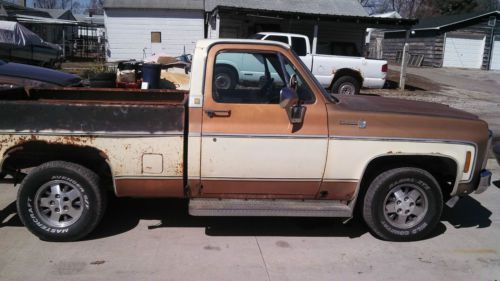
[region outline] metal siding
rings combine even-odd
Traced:
[[[105,0],[103,5],[105,9],[112,8],[123,8],[146,9],[171,9],[194,10],[204,10],[204,0],[185,0],[181,1],[173,0],[149,0],[145,1],[127,0]]]
[[[162,40],[161,47],[162,53],[169,55],[176,56],[180,55],[184,52],[193,54],[196,41],[204,38],[204,19],[202,11],[160,10],[145,9],[143,10],[121,9],[106,9],[105,22],[108,42],[107,51],[107,60],[110,61],[133,59],[141,60],[152,55],[151,32],[161,32]]]
[[[324,0],[312,0],[308,1],[298,0],[276,0],[272,1],[258,0],[205,0],[205,11],[213,11],[218,6],[253,9],[261,10],[298,13],[313,14],[336,15],[363,16],[368,16],[367,13],[359,2],[355,0],[338,0],[334,1]]]

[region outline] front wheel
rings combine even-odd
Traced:
[[[41,165],[33,169],[24,179],[18,192],[17,205],[19,217],[28,230],[43,240],[52,241],[74,241],[82,238],[94,229],[104,214],[105,204],[105,192],[99,188],[99,177],[92,171],[82,166],[73,163],[60,161],[53,161]]]
[[[408,241],[421,239],[430,234],[438,223],[440,219],[443,207],[443,198],[439,185],[433,176],[425,170],[407,167],[389,170],[377,176],[370,185],[366,193],[363,204],[363,216],[365,221],[369,227],[376,235],[385,240],[402,241]]]

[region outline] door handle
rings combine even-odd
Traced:
[[[209,118],[218,117],[230,117],[231,113],[231,110],[219,110],[205,109],[204,111],[208,116]]]

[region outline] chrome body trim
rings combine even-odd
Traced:
[[[283,181],[288,182],[292,181],[303,182],[320,182],[323,180],[320,178],[245,178],[225,177],[201,177],[201,180],[212,180],[233,181]]]
[[[201,137],[214,137],[237,138],[264,138],[287,139],[327,139],[328,135],[327,134],[323,135],[296,135],[274,134],[236,134],[214,133],[203,133],[202,132]]]
[[[111,137],[115,138],[118,137],[169,137],[184,136],[184,132],[162,132],[154,133],[143,131],[145,132],[125,132],[127,131],[119,132],[110,132],[98,131],[94,132],[74,131],[39,131],[35,132],[29,131],[18,131],[4,130],[0,130],[0,134],[17,135],[29,135],[48,136],[52,137],[63,136],[71,136],[94,137],[104,137],[102,138]]]
[[[139,180],[144,179],[157,179],[162,180],[160,179],[171,180],[169,179],[176,180],[181,180],[184,178],[181,176],[150,176],[146,175],[142,176],[130,176],[125,175],[121,176],[115,176],[115,180],[131,179],[135,179]]]

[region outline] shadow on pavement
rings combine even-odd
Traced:
[[[498,181],[494,181],[493,184],[494,185],[498,188],[500,188],[500,180],[496,180]]]
[[[8,205],[8,206],[1,210],[0,211],[0,228],[10,226],[24,226],[17,215],[16,201],[13,202]]]
[[[481,205],[481,203],[469,196],[467,196],[460,199],[457,203],[454,208],[445,207],[443,213],[442,217],[442,221],[447,221],[456,228],[468,228],[470,227],[485,228],[490,226],[492,222],[490,219],[492,212],[488,209]]]
[[[206,235],[213,236],[293,236],[316,237],[334,237],[334,236],[355,238],[365,234],[367,230],[363,223],[355,220],[346,224],[342,224],[343,219],[327,218],[273,218],[269,217],[251,218],[227,217],[193,217],[188,214],[188,201],[176,199],[134,199],[124,198],[118,199],[114,198],[110,202],[105,216],[102,222],[97,228],[86,240],[91,240],[116,235],[127,231],[136,227],[141,219],[148,220],[158,220],[159,224],[151,224],[147,229],[188,227],[205,228]]]
[[[148,225],[148,229],[189,227],[204,228],[206,235],[213,236],[281,236],[314,237],[344,237],[355,238],[367,233],[368,229],[360,219],[354,219],[343,225],[342,219],[334,218],[275,218],[271,217],[249,218],[225,217],[193,217],[188,214],[188,200],[172,199],[146,199],[116,198],[111,196],[106,213],[100,225],[84,240],[93,240],[125,233],[136,227],[140,220],[156,220],[160,223]],[[491,225],[490,217],[492,213],[472,197],[463,197],[452,210],[446,206],[443,212],[442,221],[447,221],[456,228],[466,228],[470,227],[485,228]],[[23,226],[16,213],[16,203],[15,201],[0,211],[0,227],[13,226]],[[429,238],[438,236],[446,232],[446,226],[441,222]]]

